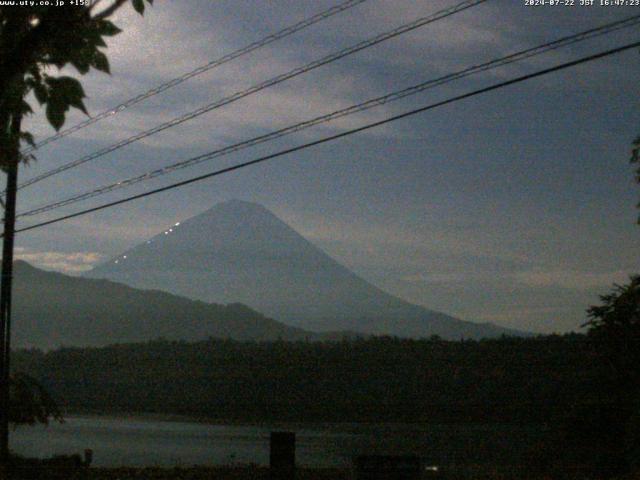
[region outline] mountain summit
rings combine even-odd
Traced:
[[[162,290],[206,302],[225,303],[240,302],[289,325],[315,331],[350,331],[411,337],[424,337],[435,335],[450,339],[492,337],[519,333],[488,324],[480,324],[459,320],[448,315],[406,302],[383,291],[359,277],[324,253],[264,207],[244,201],[232,200],[217,205],[205,212],[175,225],[143,243],[95,268],[85,275],[124,283],[137,288]]]

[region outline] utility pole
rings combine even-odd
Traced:
[[[9,459],[9,427],[10,383],[11,307],[15,226],[18,166],[20,161],[19,142],[19,136],[21,125],[21,114],[16,114],[11,119],[10,132],[10,143],[6,158],[6,168],[7,180],[5,206],[0,297],[0,464],[7,471]]]

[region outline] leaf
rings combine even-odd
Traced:
[[[33,111],[31,107],[27,102],[23,100],[22,103],[21,107],[21,111],[22,115],[26,116],[27,115],[33,114]]]
[[[136,12],[143,16],[144,13],[144,8],[145,10],[144,1],[142,0],[132,0],[132,5]]]
[[[96,49],[86,46],[82,46],[84,47],[74,49],[70,51],[68,56],[68,60],[80,73],[84,75],[89,71],[93,57],[94,53]]]
[[[30,154],[32,153],[24,154],[20,153],[20,162],[27,165],[36,161],[37,160],[35,156],[36,155]],[[35,147],[35,144],[32,146]]]
[[[61,98],[71,105],[76,107],[76,104],[81,103],[85,95],[84,91],[81,84],[77,79],[70,77],[57,77],[54,84],[50,86],[56,89],[55,95],[56,94],[61,96]],[[52,90],[51,95],[55,93]]]
[[[61,128],[65,120],[65,114],[70,107],[76,108],[88,115],[86,108],[82,100],[85,96],[83,88],[78,80],[70,77],[50,77],[46,79],[49,86],[49,96],[47,101],[46,114],[47,118],[53,127],[57,130]]]
[[[116,35],[122,31],[122,30],[117,27],[111,22],[108,20],[101,20],[97,26],[97,32],[102,36],[112,36]]]
[[[97,51],[94,53],[93,65],[96,69],[104,72],[108,74],[110,73],[110,68],[107,56],[103,52]]]
[[[29,132],[20,132],[20,139],[24,141],[29,145],[32,147],[35,147],[35,143],[33,135]]]
[[[42,105],[47,102],[49,94],[47,87],[41,82],[36,81],[33,86],[33,89],[36,100]]]
[[[69,102],[70,105],[80,110],[88,116],[89,116],[89,114],[84,103],[81,99],[77,99]]]
[[[81,57],[78,57],[70,62],[78,71],[80,73],[83,75],[87,73],[90,69],[90,65],[89,60]]]
[[[97,37],[93,42],[96,47],[107,47],[107,45],[105,41],[103,40],[102,36],[98,35]]]
[[[46,115],[47,119],[57,132],[63,126],[65,119],[65,114],[66,110],[61,102],[53,97],[50,97],[47,103],[46,110]]]
[[[107,47],[107,45],[103,39],[101,34],[95,27],[87,31],[86,38],[88,43],[95,47]]]

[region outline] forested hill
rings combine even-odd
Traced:
[[[15,353],[14,367],[36,376],[68,410],[75,411],[182,414],[228,420],[250,420],[412,421],[547,421],[557,413],[589,401],[595,395],[599,368],[585,336],[572,335],[524,339],[508,338],[493,340],[452,342],[440,340],[403,340],[387,337],[335,342],[279,342],[261,343],[213,340],[191,343],[158,340],[146,343],[116,345],[100,348],[67,348],[45,353],[33,350]]]
[[[14,297],[13,344],[17,347],[32,346],[49,349],[61,346],[97,346],[123,342],[146,341],[163,336],[169,339],[203,340],[209,337],[261,340],[282,338],[292,340],[305,338],[314,335],[301,329],[288,326],[269,318],[242,304],[219,305],[196,301],[159,291],[140,290],[110,281],[81,278],[41,270],[19,260],[14,267]]]

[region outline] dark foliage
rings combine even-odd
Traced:
[[[32,425],[37,423],[46,424],[52,419],[62,422],[62,416],[55,401],[53,399],[40,383],[30,376],[23,373],[14,373],[10,379],[10,397],[9,420],[13,425]]]
[[[632,145],[632,155],[630,160],[632,164],[636,164],[635,177],[636,182],[640,185],[640,135],[634,141]],[[638,224],[640,224],[640,216],[638,219]],[[636,205],[640,208],[640,202]]]
[[[586,325],[589,329],[589,335],[593,340],[602,356],[603,361],[609,364],[612,373],[622,389],[637,389],[640,385],[640,322],[640,275],[631,276],[629,284],[623,285],[616,285],[611,293],[601,296],[601,305],[591,307],[588,312],[589,320]]]
[[[591,307],[588,311],[589,320],[585,325],[589,327],[588,335],[604,373],[593,386],[593,390],[600,390],[605,398],[576,410],[573,415],[579,420],[566,423],[566,441],[576,446],[572,451],[580,453],[579,460],[589,462],[600,478],[618,475],[640,464],[640,439],[638,435],[640,408],[640,325],[640,276],[634,275],[626,285],[615,285],[611,293],[601,296],[601,304]]]
[[[334,342],[244,342],[214,339],[193,343],[159,340],[145,343],[116,345],[100,348],[65,348],[47,353],[37,350],[15,352],[15,366],[31,374],[46,386],[68,411],[103,413],[139,413],[176,414],[222,421],[310,421],[450,423],[450,439],[432,438],[439,452],[465,452],[464,457],[499,464],[524,462],[541,472],[573,471],[578,476],[595,475],[600,479],[623,471],[629,465],[631,420],[607,387],[611,368],[602,361],[597,345],[587,335],[572,335],[454,342],[438,339],[412,340],[384,337]],[[483,429],[470,436],[468,430],[480,424],[496,425],[495,434]]]
[[[44,109],[49,123],[58,131],[64,123],[66,114],[71,107],[87,112],[83,102],[85,94],[80,82],[72,77],[51,75],[53,68],[59,70],[68,65],[73,66],[82,76],[92,68],[109,73],[108,59],[101,49],[106,47],[105,39],[121,32],[108,18],[129,0],[116,0],[101,10],[103,2],[99,0],[81,5],[61,7],[52,2],[35,2],[30,6],[0,6],[0,168],[6,168],[18,158],[17,147],[21,141],[34,145],[33,135],[20,129],[20,118],[34,112],[25,99],[29,93],[33,93],[36,100]],[[145,6],[143,0],[132,0],[133,8],[142,14]],[[20,156],[21,161],[29,161],[32,156]],[[154,0],[145,0],[150,4]]]
[[[441,421],[467,422],[476,421],[544,422],[575,404],[591,401],[600,394],[591,390],[591,386],[602,371],[585,336],[571,335],[562,337],[453,342],[438,340],[406,340],[384,337],[365,340],[334,342],[283,342],[261,343],[214,340],[192,343],[159,340],[142,344],[128,344],[99,348],[66,348],[46,353],[36,350],[18,352],[15,356],[16,367],[31,373],[71,410],[168,413],[224,419],[251,420]]]
[[[10,458],[9,479],[14,480],[82,480],[89,478],[87,465],[81,458],[79,454],[73,455],[61,455],[46,459],[26,458],[18,456],[13,456]]]

